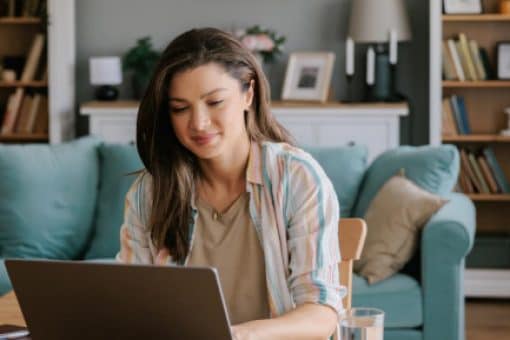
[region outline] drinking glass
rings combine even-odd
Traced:
[[[340,340],[383,340],[384,324],[384,313],[381,309],[362,307],[356,307],[347,311],[340,321]]]

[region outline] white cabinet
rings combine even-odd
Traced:
[[[293,104],[281,102],[274,102],[272,108],[272,112],[278,120],[294,137],[298,145],[305,146],[340,146],[354,143],[366,145],[369,152],[369,162],[386,150],[399,146],[399,118],[408,114],[408,105],[403,103],[389,104],[341,104],[337,103],[319,104]],[[85,103],[80,110],[81,114],[89,116],[89,132],[108,142],[127,143],[135,141],[136,131],[136,115],[139,103],[128,101],[119,101],[117,102],[95,102]]]
[[[394,104],[290,104],[276,102],[273,106],[273,113],[281,123],[294,137],[298,145],[305,146],[338,146],[350,144],[361,144],[368,147],[368,160],[372,161],[375,157],[386,150],[397,147],[399,143],[400,125],[400,117],[408,114],[408,106],[402,103]]]

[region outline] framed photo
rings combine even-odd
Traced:
[[[497,43],[496,51],[497,63],[497,79],[510,79],[510,41],[503,41]]]
[[[282,93],[282,100],[293,100],[316,101],[325,102],[328,98],[335,56],[333,52],[295,52],[290,55],[286,70],[284,83]]]
[[[481,14],[483,10],[482,9],[482,0],[443,0],[444,6],[444,10],[445,14]]]

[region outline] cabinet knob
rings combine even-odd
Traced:
[[[356,145],[356,142],[354,141],[350,141],[346,144],[349,146],[353,146]]]

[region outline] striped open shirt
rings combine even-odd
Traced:
[[[343,312],[342,299],[347,289],[339,284],[338,264],[340,260],[340,253],[338,241],[338,231],[339,209],[337,197],[332,184],[318,163],[307,153],[297,148],[284,143],[263,142],[259,144],[252,141],[246,175],[246,189],[250,196],[249,210],[264,253],[270,311],[272,317],[278,316],[304,303],[316,303],[330,306],[339,313]],[[147,222],[150,214],[151,188],[152,182],[149,174],[144,172],[137,178],[126,196],[124,222],[121,228],[121,249],[117,256],[117,260],[126,263],[159,264],[175,264],[167,251],[158,251],[153,244]],[[191,203],[193,220],[191,227],[190,247],[193,247],[194,229],[197,213],[194,196]]]

